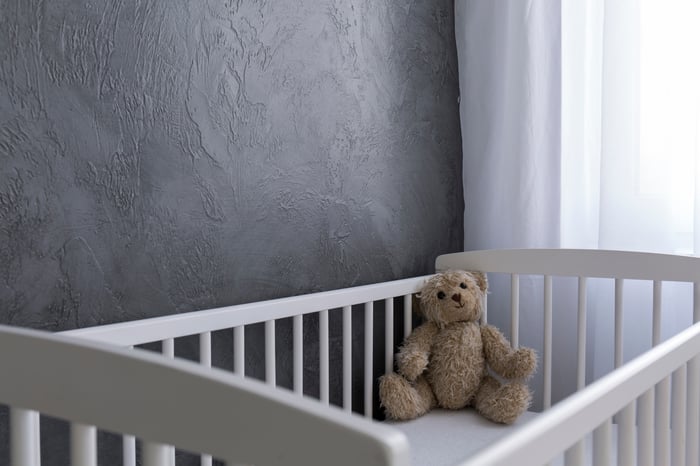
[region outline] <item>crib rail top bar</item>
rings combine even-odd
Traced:
[[[441,255],[436,259],[436,270],[460,269],[502,273],[561,276],[577,276],[603,278],[618,278],[648,280],[692,282],[700,282],[700,257],[652,253],[623,251],[582,249],[504,249],[496,250],[471,251]]]
[[[628,404],[630,400],[638,397],[700,352],[700,324],[696,324],[656,347],[638,357],[554,406],[522,429],[483,450],[460,466],[477,466],[486,464],[496,466],[503,466],[517,464],[525,466],[545,464],[564,449],[572,445],[601,424],[605,420]]]
[[[232,464],[339,464],[408,465],[408,444],[404,434],[388,426],[381,425],[281,390],[216,369],[206,368],[188,361],[167,359],[146,351],[130,350],[45,332],[0,326],[0,368],[3,378],[0,388],[0,403],[20,408],[33,410],[73,422],[96,426],[114,432],[131,434],[145,440],[172,445],[189,451],[209,453]]]
[[[173,338],[256,323],[364,303],[419,292],[429,275],[387,282],[271,300],[198,311],[67,331],[61,333],[65,335],[95,340],[123,346],[137,345],[169,338]]]

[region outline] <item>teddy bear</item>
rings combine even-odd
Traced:
[[[480,324],[483,301],[488,285],[485,273],[450,270],[430,277],[418,295],[420,312],[425,321],[406,338],[396,357],[398,373],[390,373],[380,378],[379,397],[388,419],[407,420],[421,416],[433,408],[460,409],[471,405],[484,417],[497,423],[511,424],[530,406],[532,394],[523,380],[532,375],[536,368],[537,360],[534,350],[526,348],[513,349],[501,332],[494,326]],[[492,372],[506,380],[502,383]]]

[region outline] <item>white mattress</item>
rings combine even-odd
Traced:
[[[522,426],[535,417],[538,413],[526,412],[512,425],[507,426],[486,420],[472,409],[456,410],[448,410],[436,409],[417,419],[405,422],[387,422],[404,433],[408,438],[411,450],[411,465],[416,466],[453,466],[471,456],[481,449],[491,444]]]
[[[536,417],[538,413],[526,411],[513,425],[507,426],[487,421],[472,409],[458,410],[447,410],[437,409],[420,418],[406,422],[386,422],[392,426],[404,432],[408,438],[411,451],[411,466],[455,466],[489,445],[520,428]],[[584,464],[593,465],[593,444],[592,435],[590,434],[584,438]],[[617,464],[617,425],[613,424],[611,434],[610,464]],[[563,466],[565,461],[562,453],[550,462],[550,466]]]

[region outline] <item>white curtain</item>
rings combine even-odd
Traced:
[[[457,0],[455,4],[456,33],[459,68],[461,125],[462,129],[465,215],[465,250],[476,249],[522,247],[555,247],[559,245],[560,149],[560,79],[559,0],[529,1]]]
[[[516,247],[567,247],[636,250],[694,254],[700,253],[700,65],[700,2],[693,0],[455,0],[455,14],[460,83],[463,150],[465,249]],[[596,377],[612,368],[610,286],[601,283],[589,298],[589,378]],[[671,286],[665,288],[663,335],[673,334],[690,318],[671,309],[685,301],[689,290]],[[636,337],[625,340],[625,361],[647,348],[651,330],[644,309],[626,312],[626,324],[639,326]],[[564,345],[575,338],[574,309],[557,309],[554,334]],[[562,386],[554,387],[554,399],[573,389],[569,381],[575,378],[569,354],[559,354],[554,367]],[[535,279],[521,287],[522,309],[537,308],[541,304],[540,285]],[[524,318],[523,339],[537,340],[541,327],[539,310]],[[489,306],[508,307],[508,283],[495,280]],[[626,309],[637,307],[633,295],[645,296],[651,293],[650,285],[634,284],[626,290]],[[556,284],[563,304],[567,294],[576,292],[571,283]],[[494,322],[505,329],[508,322]]]
[[[700,44],[700,3],[696,0],[597,0],[564,2],[562,12],[562,150],[561,245],[565,247],[587,247],[691,254],[700,252],[700,188],[700,168],[698,147],[700,134],[700,62],[697,57]]]

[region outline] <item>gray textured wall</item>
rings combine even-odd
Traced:
[[[146,317],[430,273],[435,255],[462,249],[461,159],[452,1],[421,2],[314,0],[274,1],[44,0],[0,0],[0,323],[57,330]]]

